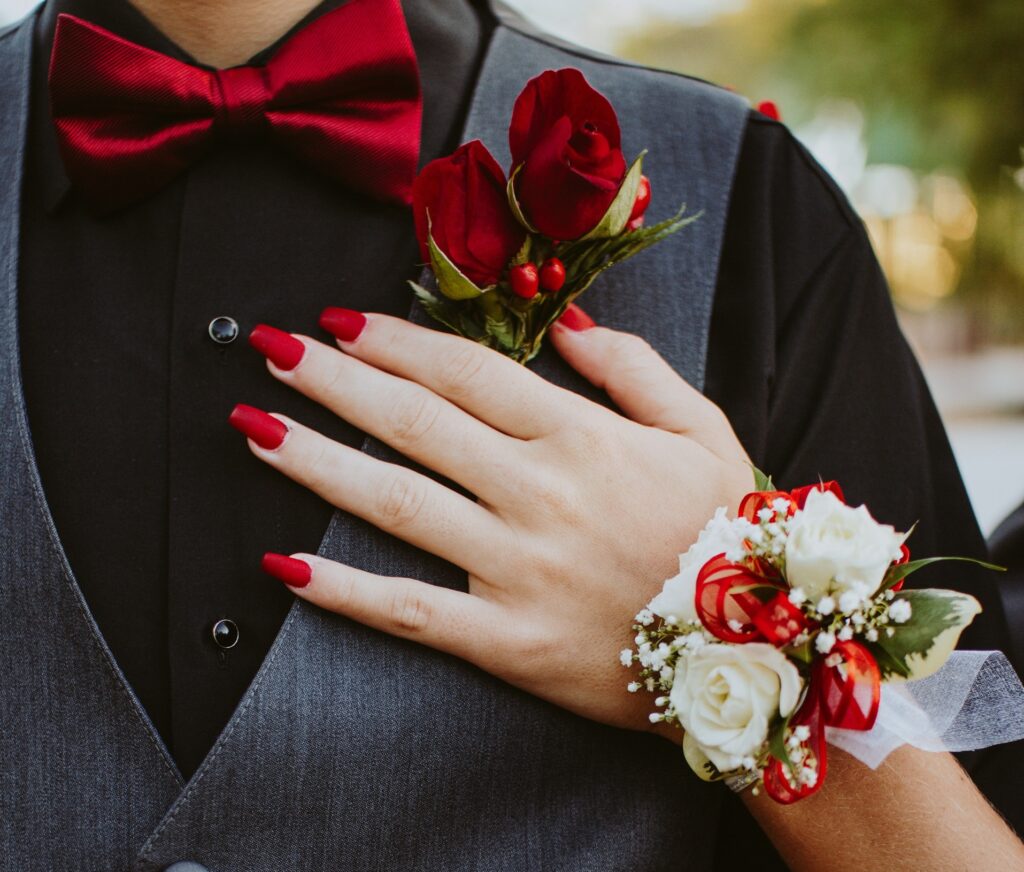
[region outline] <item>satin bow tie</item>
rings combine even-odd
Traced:
[[[416,57],[398,0],[353,0],[322,16],[287,40],[264,67],[246,66],[214,71],[192,66],[130,42],[72,15],[59,15],[49,73],[53,117],[66,170],[72,183],[99,211],[111,211],[150,195],[195,162],[216,140],[265,136],[347,187],[385,201],[409,204],[420,148],[421,101]]]

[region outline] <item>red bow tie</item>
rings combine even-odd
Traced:
[[[264,135],[346,186],[382,200],[410,203],[420,144],[421,102],[416,58],[398,0],[354,0],[319,18],[289,39],[264,67],[245,66],[210,72],[134,44],[74,16],[59,15],[49,73],[52,111],[65,166],[72,183],[100,210],[109,211],[136,201],[159,189],[195,161],[218,139]]]

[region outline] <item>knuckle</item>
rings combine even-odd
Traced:
[[[654,353],[653,348],[647,340],[639,335],[628,333],[622,333],[617,335],[613,343],[612,350],[615,355],[625,359],[636,358],[648,358]]]
[[[328,398],[333,397],[341,393],[345,380],[344,367],[342,364],[342,360],[332,359],[321,379],[320,384],[317,390],[320,395]]]
[[[470,344],[466,344],[445,358],[441,366],[438,376],[438,385],[443,394],[454,397],[462,396],[471,391],[478,381],[484,365],[484,357],[479,347]]]
[[[517,631],[511,644],[515,657],[515,662],[522,674],[535,676],[538,665],[546,664],[549,669],[551,663],[556,659],[558,646],[557,639],[540,627],[533,623]]]
[[[620,436],[605,410],[601,410],[596,414],[580,416],[576,421],[570,432],[566,434],[570,440],[574,457],[579,461],[585,461],[589,464],[602,464],[620,455],[622,448]]]
[[[400,630],[410,633],[422,632],[427,626],[430,620],[431,612],[430,605],[420,592],[411,587],[403,587],[391,596],[388,608],[389,618],[393,625]]]
[[[315,491],[322,493],[329,487],[333,479],[334,466],[329,455],[329,450],[327,441],[318,441],[317,447],[307,455],[303,464],[302,477],[307,485]]]
[[[417,390],[404,397],[395,404],[392,411],[391,442],[406,446],[420,442],[430,433],[437,421],[440,413],[440,404],[436,402],[425,392]]]
[[[575,513],[575,500],[568,483],[552,476],[548,476],[533,485],[531,499],[534,504],[536,512],[547,518],[555,518],[564,519],[572,517]]]
[[[376,315],[367,321],[371,329],[368,333],[373,337],[373,342],[383,350],[390,351],[396,346],[402,347],[401,329],[406,325],[386,316]]]
[[[425,499],[425,492],[423,487],[404,474],[399,474],[394,476],[389,485],[382,490],[378,513],[383,522],[391,529],[408,527],[414,523],[422,510]]]
[[[347,613],[356,600],[357,585],[354,574],[346,571],[339,574],[335,579],[331,599],[331,607],[336,611]]]

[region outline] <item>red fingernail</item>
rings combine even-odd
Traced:
[[[232,411],[229,417],[229,422],[232,426],[266,450],[274,450],[282,444],[288,431],[287,426],[279,420],[261,410],[251,406],[239,404]]]
[[[302,588],[308,585],[311,579],[312,567],[307,562],[277,553],[269,552],[262,557],[261,566],[264,571],[291,587]]]
[[[282,370],[289,371],[295,368],[301,360],[305,351],[304,344],[290,334],[268,325],[259,324],[251,332],[249,338],[250,345],[266,357],[277,367]]]
[[[319,321],[321,327],[342,341],[350,342],[355,340],[361,333],[366,323],[366,316],[359,311],[338,307],[328,307],[322,312]]]
[[[593,319],[577,305],[573,303],[566,310],[557,322],[574,331],[579,332],[592,328],[596,325]]]

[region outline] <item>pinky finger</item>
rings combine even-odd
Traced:
[[[380,576],[317,556],[305,554],[287,556],[268,552],[263,559],[263,569],[286,584],[296,595],[318,606],[389,634],[414,641],[469,661],[489,671],[498,668],[501,648],[495,629],[503,625],[497,614],[498,606],[470,594],[407,578]]]

